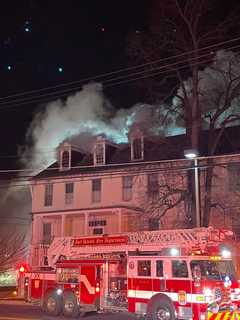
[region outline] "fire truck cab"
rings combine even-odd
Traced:
[[[226,310],[232,312],[240,307],[240,288],[230,252],[224,242],[230,233],[202,228],[201,229],[156,231],[137,233],[131,233],[121,236],[86,237],[75,239],[64,240],[64,249],[60,244],[61,240],[57,238],[53,244],[55,250],[50,250],[49,261],[54,262],[54,271],[43,274],[29,273],[28,290],[30,302],[34,297],[39,300],[44,311],[51,315],[58,315],[63,314],[68,317],[75,317],[80,316],[90,311],[127,311],[141,315],[145,315],[152,320],[164,320],[187,319],[201,320],[208,319],[210,315]],[[56,255],[56,248],[60,248],[61,255]]]

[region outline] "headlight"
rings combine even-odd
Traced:
[[[178,256],[179,254],[179,250],[176,248],[171,248],[170,252],[171,256]]]
[[[223,258],[230,258],[231,256],[231,252],[229,250],[225,249],[223,249],[221,253]]]
[[[61,295],[63,291],[61,290],[63,289],[58,288],[56,292],[57,292],[58,295]]]

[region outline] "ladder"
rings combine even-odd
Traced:
[[[138,243],[145,244],[155,243],[160,245],[164,247],[167,247],[175,245],[187,247],[191,248],[195,245],[201,245],[208,244],[219,243],[229,238],[233,237],[233,232],[229,230],[214,229],[211,227],[207,228],[200,228],[186,229],[166,230],[148,231],[128,233],[129,241],[130,244],[134,244]]]
[[[48,262],[50,266],[54,267],[60,256],[73,259],[82,256],[87,256],[95,254],[107,254],[116,252],[141,251],[158,251],[165,248],[177,247],[181,248],[190,249],[194,247],[198,247],[202,249],[206,248],[207,245],[217,245],[226,240],[233,239],[233,232],[229,230],[214,229],[211,227],[207,228],[180,229],[172,230],[142,231],[111,235],[93,236],[69,237],[55,237],[48,250]],[[83,239],[108,237],[111,236],[125,236],[127,240],[126,244],[116,245],[97,245],[73,246],[73,241],[76,239]]]

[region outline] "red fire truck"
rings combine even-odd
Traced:
[[[56,316],[62,314],[69,317],[78,317],[89,311],[127,311],[140,315],[146,315],[147,319],[156,320],[190,319],[203,320],[220,312],[232,312],[240,307],[240,288],[229,248],[229,241],[233,234],[229,231],[206,228],[192,229],[135,232],[122,235],[108,235],[76,238],[68,237],[54,239],[48,250],[48,270],[42,270],[32,271],[26,274],[27,300],[31,302],[38,301],[46,313]]]

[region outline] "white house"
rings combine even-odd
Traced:
[[[66,142],[59,146],[57,162],[34,177],[31,182],[32,206],[32,259],[31,263],[33,267],[40,267],[46,265],[46,250],[54,237],[63,237],[89,235],[114,234],[145,229],[174,228],[187,227],[190,217],[186,205],[189,199],[188,174],[194,169],[192,161],[184,159],[183,153],[187,146],[182,135],[168,138],[150,137],[145,137],[141,131],[136,130],[130,134],[130,143],[125,145],[114,145],[101,136],[96,138],[92,153],[86,153]],[[212,198],[216,205],[211,208],[211,215],[220,225],[233,224],[228,212],[229,208],[237,208],[238,196],[232,201],[226,209],[222,210],[221,203],[227,203],[232,196],[233,182],[226,184],[226,179],[230,180],[240,174],[238,162],[240,158],[238,155],[215,157]],[[199,169],[201,189],[201,203],[204,203],[204,188],[207,164],[207,158],[199,158]],[[238,209],[232,210],[237,213]]]

